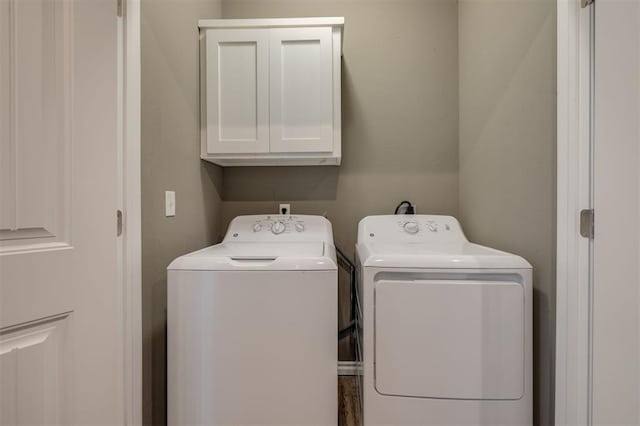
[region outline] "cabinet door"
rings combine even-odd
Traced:
[[[292,28],[271,30],[270,69],[270,152],[329,152],[333,151],[332,68],[332,31],[328,26],[319,28]]]
[[[268,30],[242,30],[238,29],[222,30],[206,30],[206,75],[204,92],[206,96],[207,153],[263,153],[269,151],[268,73],[269,35]]]

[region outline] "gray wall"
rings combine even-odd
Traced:
[[[197,20],[201,18],[215,18],[220,16],[220,2],[212,0],[143,0],[141,9],[142,81],[142,190],[143,354],[143,424],[166,424],[166,351],[166,267],[175,257],[217,241],[220,233],[222,169],[199,160],[199,124],[198,39]],[[176,190],[176,216],[171,218],[164,217],[164,190]]]
[[[275,212],[279,202],[291,202],[294,213],[327,214],[333,223],[336,243],[352,255],[358,220],[367,215],[390,213],[398,202],[407,198],[417,203],[419,212],[458,215],[470,239],[525,256],[535,267],[535,424],[552,425],[553,395],[555,180],[555,8],[553,0],[236,0],[142,0],[143,307],[144,424],[165,423],[166,266],[174,257],[217,241],[231,218],[239,214]],[[198,50],[196,20],[217,17],[231,18],[254,17],[345,16],[343,71],[343,163],[341,167],[221,168],[199,161]],[[164,218],[164,190],[176,190],[177,217]]]
[[[527,258],[534,268],[534,412],[536,425],[553,425],[554,395],[555,284],[555,221],[556,61],[555,1],[549,0],[459,0],[460,150],[460,218],[468,237],[476,242],[519,254]]]
[[[333,225],[336,244],[353,254],[358,220],[367,215],[392,213],[397,203],[405,199],[413,200],[421,212],[458,214],[458,166],[457,5],[453,0],[222,0],[223,18],[344,16],[346,20],[343,45],[342,112],[343,161],[341,167],[224,168],[223,225],[238,214],[277,212],[278,201],[291,202],[293,213],[327,214]]]

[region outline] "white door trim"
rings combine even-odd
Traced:
[[[140,0],[123,0],[123,18],[120,22],[119,43],[119,87],[120,91],[119,114],[119,209],[123,211],[122,236],[119,240],[120,275],[122,288],[124,313],[124,359],[123,364],[125,409],[124,418],[127,425],[142,425],[142,389],[141,266],[141,191],[140,122],[141,118],[140,23]]]
[[[591,397],[592,393],[591,348],[592,275],[591,271],[592,241],[580,236],[580,210],[592,208],[593,203],[591,179],[592,161],[591,153],[592,141],[592,74],[591,70],[592,40],[591,25],[593,6],[583,9],[580,0],[558,0],[557,9],[557,253],[556,336],[556,370],[555,425],[591,425]]]

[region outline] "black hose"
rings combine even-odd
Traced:
[[[404,201],[400,202],[393,213],[397,215],[400,209],[403,205],[407,205],[407,208],[405,214],[415,214],[415,212],[413,204],[409,201]]]

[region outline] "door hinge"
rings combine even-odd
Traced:
[[[125,0],[117,0],[117,15],[118,17],[122,17],[124,16],[124,12],[125,4],[124,5]]]
[[[594,238],[594,209],[583,209],[580,213],[580,235],[585,238],[592,239]]]
[[[582,8],[585,8],[590,5],[594,3],[595,0],[581,0],[581,4]]]
[[[117,210],[117,236],[121,236],[122,235],[123,227],[123,213],[121,210]]]

